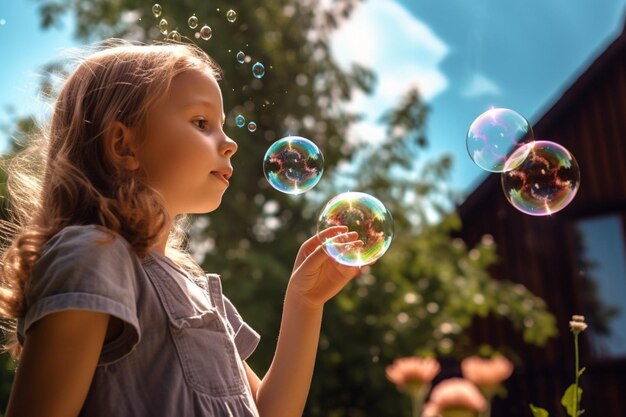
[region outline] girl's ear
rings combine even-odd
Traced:
[[[138,160],[133,151],[134,138],[133,133],[129,128],[119,121],[114,121],[105,138],[105,144],[106,150],[111,161],[114,165],[129,171],[133,171],[139,168],[140,165]]]

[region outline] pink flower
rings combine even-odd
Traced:
[[[440,416],[439,412],[439,408],[437,404],[432,402],[428,402],[423,406],[421,417],[438,417]]]
[[[433,388],[430,398],[429,403],[435,403],[427,410],[431,413],[442,413],[446,410],[451,409],[462,409],[481,412],[487,409],[487,402],[476,386],[471,382],[462,378],[450,378],[442,381]]]
[[[463,376],[480,387],[493,387],[498,385],[503,381],[510,377],[513,371],[513,365],[508,359],[501,355],[497,355],[489,359],[481,358],[477,356],[468,357],[462,361],[461,366]]]
[[[435,376],[440,372],[440,364],[436,359],[432,358],[410,357],[396,359],[391,365],[386,367],[386,375],[389,380],[395,384],[399,390],[406,391],[407,385],[416,385],[420,387],[424,384],[430,383]]]

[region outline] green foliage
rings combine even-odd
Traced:
[[[545,409],[538,407],[536,407],[532,404],[529,405],[529,406],[534,417],[547,417],[550,415],[549,414]]]
[[[0,417],[8,405],[8,399],[13,379],[15,367],[15,363],[14,362],[7,353],[0,354]]]
[[[347,72],[337,66],[330,52],[328,41],[333,29],[352,12],[358,0],[334,1],[330,10],[323,11],[317,1],[267,0],[261,3],[252,0],[199,2],[195,1],[161,1],[164,15],[155,20],[150,11],[152,4],[142,0],[90,1],[66,0],[52,3],[40,0],[43,27],[54,25],[66,11],[76,15],[78,37],[91,40],[114,36],[146,40],[162,39],[155,25],[162,17],[187,38],[195,39],[185,22],[192,13],[214,30],[210,41],[196,40],[221,66],[227,133],[239,143],[239,150],[233,161],[235,174],[219,211],[193,218],[189,245],[208,271],[221,272],[225,293],[237,306],[244,317],[264,338],[249,362],[262,376],[273,358],[284,292],[299,245],[315,231],[317,213],[323,202],[339,191],[358,190],[377,196],[393,214],[396,234],[387,254],[344,289],[326,306],[315,375],[306,416],[399,416],[411,408],[385,378],[384,367],[397,357],[418,354],[455,355],[461,357],[473,349],[465,331],[476,320],[491,315],[509,320],[529,344],[541,345],[557,331],[544,302],[520,285],[492,279],[486,270],[497,261],[495,241],[488,235],[474,248],[450,236],[462,226],[453,208],[459,197],[446,185],[452,161],[447,155],[433,161],[420,161],[420,151],[428,144],[425,133],[428,110],[417,90],[408,91],[403,101],[383,117],[389,131],[382,143],[366,144],[346,140],[349,128],[360,116],[344,111],[341,105],[358,90],[371,91],[377,81],[373,72],[357,65]],[[323,181],[312,191],[299,197],[282,194],[269,187],[263,176],[261,162],[266,149],[275,140],[290,133],[310,138],[323,150],[326,164]],[[258,124],[255,134],[235,127],[233,118],[239,113]],[[255,61],[263,62],[268,73],[261,79],[253,79],[250,68]],[[240,49],[253,58],[251,64],[238,64],[234,56]],[[238,12],[237,22],[229,24],[224,15],[230,7]],[[337,172],[339,162],[349,162],[350,170]]]
[[[582,397],[583,390],[575,384],[571,384],[565,391],[561,399],[561,403],[565,408],[569,416],[576,417],[575,414],[580,415],[581,413],[576,411]]]

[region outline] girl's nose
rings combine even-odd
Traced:
[[[224,138],[225,138],[222,144],[221,148],[221,152],[224,156],[231,157],[235,154],[238,148],[238,146],[236,142],[229,137],[225,135]]]

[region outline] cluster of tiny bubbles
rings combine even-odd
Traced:
[[[176,30],[172,30],[167,36],[167,37],[169,40],[173,40],[179,42],[181,41],[181,34]]]
[[[194,15],[193,15],[188,18],[188,25],[191,29],[195,29],[198,25],[198,18]]]
[[[162,8],[160,4],[154,4],[152,7],[152,12],[155,18],[157,18],[161,16],[162,12]]]
[[[235,117],[235,123],[238,128],[241,128],[245,126],[246,122],[245,117],[242,115],[240,114]]]
[[[254,76],[254,77],[259,79],[263,77],[265,74],[265,68],[263,64],[259,62],[256,62],[252,67],[252,72]]]
[[[469,128],[466,139],[467,150],[472,160],[482,169],[492,172],[504,172],[514,169],[524,161],[525,155],[516,151],[521,148],[526,149],[523,145],[533,140],[533,131],[528,121],[520,114],[512,110],[504,108],[492,108],[476,118]],[[518,158],[510,158],[515,153]]]
[[[204,40],[209,40],[212,36],[212,29],[208,25],[204,25],[200,30],[200,37]]]
[[[341,264],[351,266],[361,266],[371,264],[381,257],[388,249],[391,244],[394,232],[393,221],[391,214],[380,200],[368,194],[360,192],[345,192],[334,197],[325,204],[318,218],[317,229],[318,234],[329,227],[336,226],[348,226],[349,232],[358,232],[358,240],[364,244],[355,246],[354,242],[343,243],[339,240],[332,238],[325,241],[323,247],[327,254]]]
[[[257,129],[257,125],[254,121],[250,121],[248,124],[248,130],[251,132],[255,132]],[[245,121],[244,122],[245,124]]]
[[[502,173],[501,180],[502,186],[507,199],[515,208],[526,214],[537,216],[550,215],[563,209],[572,201],[577,192],[580,182],[580,173],[578,163],[572,154],[566,148],[556,143],[544,140],[531,142],[518,149],[511,157],[524,160],[516,169]],[[523,159],[520,155],[526,155]]]
[[[226,14],[227,20],[231,23],[235,22],[237,18],[237,14],[234,10],[230,9],[231,10],[228,10]]]
[[[311,140],[298,136],[289,136],[278,140],[269,147],[264,157],[263,166],[264,175],[271,186],[281,192],[295,195],[303,193],[314,187],[321,179],[324,169],[324,159],[320,150]]]
[[[161,33],[161,34],[166,35],[167,35],[168,31],[168,27],[169,27],[168,23],[166,19],[161,19],[158,26]]]
[[[236,55],[237,62],[241,64],[242,64],[245,62],[245,58],[246,56],[244,52],[243,51],[239,51]]]

